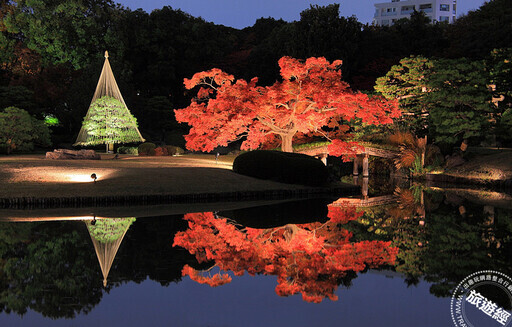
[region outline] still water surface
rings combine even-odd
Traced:
[[[429,189],[422,186],[383,194],[371,194],[367,199],[316,199],[258,207],[163,216],[28,222],[0,221],[0,326],[452,326],[450,311],[451,293],[456,285],[469,274],[481,270],[496,270],[511,276],[512,207],[493,192],[482,197],[482,191]],[[493,292],[485,295],[510,312],[509,302]],[[483,319],[483,326],[500,326],[491,319]]]

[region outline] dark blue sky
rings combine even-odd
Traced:
[[[162,7],[168,5],[175,9],[179,8],[195,17],[201,17],[208,21],[237,28],[242,28],[253,25],[256,19],[263,17],[268,17],[281,18],[287,21],[299,20],[301,11],[305,9],[309,8],[310,4],[325,5],[332,4],[336,0],[260,0],[256,1],[238,0],[147,0],[143,1],[139,0],[118,0],[119,3],[133,10],[141,8],[148,12]],[[370,23],[374,13],[374,3],[389,2],[381,0],[370,0],[366,1],[356,0],[346,0],[341,3],[341,16],[348,16],[355,15],[361,23]],[[458,15],[465,14],[470,10],[478,9],[484,2],[484,0],[459,0],[457,4],[458,6]]]

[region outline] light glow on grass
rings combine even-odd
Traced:
[[[92,173],[96,174],[97,179],[96,183],[107,180],[117,175],[119,170],[115,169],[104,169],[95,167],[78,169],[69,167],[46,167],[32,168],[26,167],[28,168],[14,169],[7,169],[6,172],[12,174],[8,181],[13,183],[22,182],[53,183],[94,183],[94,178],[91,178]]]
[[[76,175],[74,175],[68,176],[68,181],[78,183],[89,183],[94,182],[94,178],[93,180],[90,175],[86,175],[78,174]],[[101,179],[101,176],[96,175],[98,176],[98,179]]]
[[[96,181],[98,182],[106,180],[114,174],[117,170],[107,170],[103,171],[91,170],[87,171],[83,170],[79,172],[70,171],[60,172],[49,172],[47,176],[49,182],[81,183],[94,183],[95,179],[91,177],[92,173],[96,174]]]

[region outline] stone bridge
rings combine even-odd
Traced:
[[[398,155],[398,151],[389,150],[372,147],[364,146],[364,150],[360,150],[357,152],[357,156],[353,161],[353,175],[355,176],[359,175],[359,165],[362,165],[362,173],[363,177],[369,177],[368,162],[369,156],[375,156],[390,159],[395,159]],[[300,153],[320,158],[324,164],[327,164],[328,145],[321,146],[297,151],[297,153]]]
[[[394,203],[397,201],[397,196],[393,195],[386,195],[382,196],[378,196],[369,198],[368,197],[358,198],[340,198],[328,206],[348,207],[346,206],[355,207],[368,207],[384,205]]]

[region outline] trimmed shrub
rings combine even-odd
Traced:
[[[240,174],[261,179],[267,179],[279,182],[294,184],[299,184],[313,186],[318,186],[326,183],[329,175],[327,167],[318,159],[303,154],[272,151],[256,150],[239,155],[233,162],[233,171]]]
[[[117,148],[117,153],[121,154],[125,154],[138,155],[138,148],[136,147],[132,147],[122,146]]]
[[[166,145],[165,147],[167,150],[168,155],[171,156],[180,155],[184,154],[184,150],[181,148],[176,146],[170,145]]]
[[[138,147],[138,155],[141,156],[154,156],[155,154],[156,145],[154,143],[147,142],[140,144]]]
[[[154,153],[155,156],[168,156],[168,152],[166,147],[164,145],[163,147],[159,147],[155,148]]]

